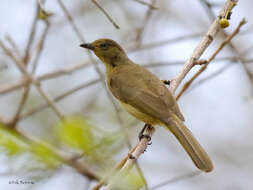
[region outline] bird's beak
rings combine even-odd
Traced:
[[[86,48],[92,50],[94,50],[94,45],[93,47],[92,43],[82,43],[84,44],[80,44],[80,47]]]

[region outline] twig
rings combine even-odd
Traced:
[[[98,7],[96,8],[100,9],[107,18],[112,24],[116,29],[120,29],[120,28],[110,16],[103,8],[103,7],[98,4],[96,0],[90,0]]]
[[[15,53],[16,53],[18,57],[22,57],[21,53],[20,53],[19,49],[16,44],[12,38],[8,33],[6,36],[7,43],[8,41],[9,43],[13,49]]]
[[[138,144],[134,146],[122,160],[111,170],[113,171],[110,171],[108,175],[101,179],[92,189],[93,190],[99,190],[99,188],[101,188],[103,184],[105,184],[110,177],[116,173],[114,172],[117,172],[120,168],[124,167],[123,166],[129,158],[129,154],[130,155],[134,152],[138,145]]]
[[[231,42],[230,41],[229,46],[232,50],[237,56],[236,60],[243,64],[242,65],[248,77],[249,78],[252,85],[253,88],[253,75],[250,70],[245,63],[245,60],[244,59],[240,53],[236,48],[234,44]],[[214,16],[214,14],[210,6],[208,6],[208,2],[206,0],[201,0],[200,2],[204,5],[203,7],[208,11],[206,11],[210,17],[211,18],[215,17]],[[228,34],[223,30],[222,32],[224,36],[228,36]]]
[[[142,27],[137,30],[136,39],[135,38],[136,44],[136,46],[139,47],[141,43],[142,37],[143,39],[143,34],[148,23],[150,18],[151,18],[151,17],[153,10],[151,7],[149,7],[146,13],[143,23]],[[154,5],[156,1],[157,0],[152,0],[151,5]]]
[[[201,33],[197,33],[184,35],[176,37],[169,39],[162,40],[155,42],[153,42],[145,44],[140,44],[138,47],[136,44],[132,45],[126,49],[130,53],[134,52],[139,51],[150,49],[163,46],[174,43],[178,43],[178,42],[194,38],[201,36],[203,33],[202,31]]]
[[[184,180],[200,175],[202,173],[199,171],[195,172],[193,172],[183,175],[176,177],[173,178],[169,180],[156,185],[150,188],[152,190],[158,189],[165,186],[169,184],[171,184]]]
[[[35,15],[33,19],[33,21],[30,32],[28,41],[25,49],[24,62],[27,63],[28,63],[30,58],[29,53],[32,43],[33,42],[36,31],[37,25],[38,20],[37,17],[39,10],[39,5],[36,1],[36,6]]]
[[[25,66],[24,67],[23,62],[21,62],[18,60],[17,60],[15,56],[14,57],[12,53],[0,40],[0,45],[6,54],[11,58],[12,58],[14,62],[19,69],[23,74],[26,77],[34,84],[40,94],[46,101],[55,112],[59,118],[63,119],[63,114],[61,112],[57,107],[53,101],[51,99],[44,91],[40,86],[40,82],[37,80],[27,72]]]
[[[177,101],[186,90],[200,74],[205,71],[208,66],[210,63],[223,48],[226,44],[228,44],[235,35],[239,32],[241,27],[246,23],[245,19],[243,19],[236,28],[231,35],[227,36],[225,40],[223,41],[222,42],[217,49],[208,60],[206,60],[203,66],[195,73],[191,79],[186,82],[182,88],[179,93],[176,97]]]
[[[80,90],[90,86],[98,83],[102,81],[100,79],[96,79],[89,82],[86,82],[60,95],[54,98],[53,99],[54,102],[57,102],[69,96],[70,95],[74,94],[75,92],[80,91]],[[48,107],[50,106],[47,104],[41,104],[36,107],[25,113],[20,115],[20,120],[22,120],[38,112],[43,110]]]
[[[16,112],[13,118],[8,126],[11,128],[15,128],[17,123],[18,122],[20,118],[20,114],[22,111],[25,103],[28,97],[28,96],[30,89],[29,83],[28,82],[24,89],[24,92],[23,93],[20,101]]]
[[[131,0],[137,2],[143,5],[147,6],[151,9],[158,9],[158,7],[154,6],[154,5],[141,0]]]
[[[49,72],[45,74],[43,74],[37,77],[36,80],[42,81],[47,80],[64,75],[72,74],[73,72],[80,71],[80,70],[89,66],[91,66],[91,63],[83,63],[75,65],[65,68],[61,68],[54,71]],[[5,86],[1,86],[0,89],[0,95],[3,94],[10,92],[14,90],[16,90],[26,85],[27,81],[27,79],[23,79],[16,82],[9,84]]]
[[[188,91],[189,92],[197,87],[202,84],[208,81],[221,74],[228,69],[232,67],[230,66],[236,65],[233,63],[229,63],[227,64],[218,70],[212,73],[204,78],[199,80],[195,82]]]
[[[38,48],[36,56],[35,55],[35,60],[33,62],[31,72],[33,74],[35,73],[37,66],[39,60],[43,49],[46,38],[49,30],[50,24],[48,21],[45,21],[46,25],[46,28],[44,30],[40,40],[38,43]]]
[[[43,145],[50,149],[61,161],[66,164],[73,168],[81,174],[89,179],[93,180],[91,179],[99,180],[99,178],[98,174],[97,174],[88,167],[88,165],[83,162],[78,161],[80,160],[73,159],[73,156],[68,154],[65,152],[56,148],[50,144],[46,143],[45,142],[40,140],[33,136],[28,136],[28,135],[23,133],[22,131],[18,130],[18,126],[17,128],[11,130],[21,136],[19,137],[22,138],[26,141],[29,142]],[[8,126],[8,122],[7,122],[0,118],[0,123],[4,125],[2,126]]]
[[[142,153],[145,152],[146,149],[149,144],[150,140],[150,139],[143,137],[140,141],[136,146],[135,150],[132,153],[128,154],[127,162],[126,160],[125,163],[121,168],[119,172],[119,176],[120,175],[125,173],[132,168],[134,164]],[[154,132],[155,132],[155,128],[149,125],[146,129],[143,134],[146,136],[149,136],[151,138]],[[108,184],[105,188],[104,190],[109,190],[113,189],[112,186],[112,184]],[[125,160],[126,157],[125,156],[123,160]]]
[[[170,88],[171,92],[174,94],[177,88],[182,81],[195,64],[195,62],[199,60],[200,57],[210,44],[213,40],[214,36],[217,34],[221,27],[220,26],[219,21],[219,17],[224,17],[227,12],[231,6],[232,5],[238,2],[238,0],[227,0],[224,5],[220,12],[219,16],[216,18],[209,28],[205,36],[194,50],[191,57],[189,58],[183,67],[178,73],[175,78],[171,81]]]

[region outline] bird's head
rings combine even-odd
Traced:
[[[120,46],[120,45],[115,42],[115,41],[108,39],[98,39],[91,43],[86,43],[79,45],[82,47],[93,51],[100,60],[107,65],[108,64],[113,66],[113,64],[117,64],[115,65],[122,63],[123,60],[127,57],[124,51]]]

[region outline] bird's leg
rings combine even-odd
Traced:
[[[170,85],[170,82],[172,81],[168,80],[162,80],[162,82],[166,85]]]
[[[152,138],[148,135],[143,133],[146,131],[145,130],[149,127],[151,127],[153,126],[149,124],[145,124],[141,131],[140,130],[139,137],[140,142],[142,138],[146,138],[149,142],[151,139]],[[152,144],[151,142],[149,145]]]

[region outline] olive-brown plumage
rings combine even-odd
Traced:
[[[112,93],[120,102],[127,111],[138,119],[146,123],[153,125],[161,125],[172,132],[189,155],[196,166],[200,169],[207,172],[211,171],[213,167],[211,160],[205,151],[193,136],[187,127],[183,124],[184,118],[178,107],[176,100],[161,80],[152,73],[143,67],[132,62],[127,56],[124,51],[115,41],[108,39],[100,39],[88,44],[81,44],[81,47],[87,48],[93,51],[97,56],[106,66],[106,78],[108,87]]]

